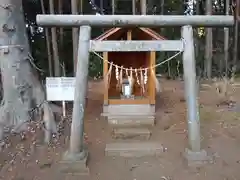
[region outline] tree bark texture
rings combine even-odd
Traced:
[[[115,12],[115,0],[110,1],[113,3],[111,3],[112,7],[112,13],[114,16]]]
[[[199,35],[198,34],[198,30],[196,33],[197,38],[196,36],[195,40],[196,38],[196,54],[195,52],[197,59],[199,55],[199,46],[200,48],[199,43],[199,38],[198,40]],[[198,0],[196,0],[196,15],[199,15],[200,3],[200,1]]]
[[[51,29],[52,41],[53,52],[54,68],[54,74],[56,77],[60,77],[61,74],[60,67],[59,53],[57,41],[57,34],[56,27],[52,27]],[[54,0],[49,0],[50,14],[55,14],[54,11]]]
[[[206,38],[205,55],[205,64],[204,66],[206,78],[211,79],[212,73],[212,51],[213,47],[212,40],[212,28],[206,28]],[[211,15],[212,13],[212,0],[207,0],[206,3],[206,13],[207,15]]]
[[[235,13],[235,19],[234,34],[234,42],[233,57],[233,74],[234,76],[237,70],[237,66],[238,54],[238,35],[239,31],[238,28],[239,30],[238,25],[238,16],[240,15],[239,12],[240,4],[239,0],[234,1],[236,2]]]
[[[225,27],[227,28],[224,28],[224,54],[225,70],[225,74],[227,77],[228,73],[228,66],[229,50],[229,28]],[[229,15],[229,12],[230,2],[231,1],[227,0],[225,2],[225,14],[228,15]]]
[[[136,13],[136,0],[132,0],[132,14],[135,15]]]
[[[26,27],[24,18],[23,14],[22,1],[20,0],[15,1],[11,0],[2,0],[0,8],[0,60],[1,73],[3,89],[3,97],[0,108],[0,139],[4,138],[3,137],[3,129],[6,127],[12,127],[15,132],[26,130],[27,126],[26,122],[32,119],[31,112],[33,106],[38,106],[42,108],[45,101],[45,96],[43,88],[40,83],[30,64],[33,60],[31,57],[29,43],[26,31]],[[47,119],[50,121],[51,119]]]
[[[82,0],[80,0],[80,5],[79,3],[80,7],[80,11],[79,9],[81,15],[82,13],[83,15],[83,11],[84,1]]]
[[[74,74],[76,71],[77,60],[78,46],[78,34],[79,28],[72,28],[72,34],[73,50],[73,58]],[[77,15],[78,13],[78,1],[76,0],[71,0],[71,8],[72,14],[73,14]]]
[[[104,6],[104,0],[100,0],[100,9],[102,16],[104,13],[104,8],[103,10]]]
[[[147,5],[146,0],[141,0],[141,13],[142,15],[146,15],[147,13]]]
[[[64,32],[63,27],[60,27],[59,30],[60,42],[60,46],[62,49],[63,45],[63,38]],[[62,0],[58,0],[58,10],[59,14],[63,14],[63,1]]]
[[[48,66],[49,71],[49,75],[52,76],[53,76],[52,62],[51,47],[50,37],[49,32],[49,28],[45,28],[45,35],[47,48],[48,60],[48,64],[49,68]],[[40,1],[41,5],[42,13],[45,14],[46,14],[44,3],[44,1],[42,0]]]

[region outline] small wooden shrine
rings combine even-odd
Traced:
[[[104,105],[131,105],[137,104],[148,105],[155,105],[156,85],[155,68],[154,68],[156,61],[156,52],[152,51],[153,52],[103,52],[103,57],[104,61],[103,66],[103,73],[105,85],[104,96]],[[144,40],[164,40],[166,39],[154,31],[148,28],[112,28],[93,40],[98,41],[118,41],[133,40],[137,41]]]

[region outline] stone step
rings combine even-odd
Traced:
[[[133,142],[118,142],[106,144],[105,153],[106,156],[123,157],[136,157],[155,156],[160,156],[163,152],[164,151],[163,147],[160,143],[156,142],[137,142],[131,141]]]
[[[132,104],[130,105],[126,104],[123,104],[119,105],[112,105],[104,106],[103,109],[103,113],[107,115],[108,116],[119,114],[120,115],[128,114],[129,115],[154,115],[155,113],[155,106],[147,104]]]
[[[108,117],[108,124],[113,127],[131,127],[148,126],[154,126],[155,124],[155,117],[153,116],[110,116],[112,117]]]
[[[133,119],[154,119],[155,117],[155,115],[130,115],[126,114],[122,115],[121,114],[118,114],[114,115],[108,116],[108,119],[130,119],[128,118]]]
[[[108,113],[103,113],[105,112],[101,113],[101,116],[111,117],[112,116],[154,116],[157,114],[155,112],[145,113],[138,112],[134,113],[126,112],[122,112]]]
[[[136,139],[147,140],[149,139],[151,135],[151,131],[147,128],[114,128],[113,131],[113,138],[118,139]]]

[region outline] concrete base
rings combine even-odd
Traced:
[[[198,152],[194,152],[186,148],[184,153],[184,157],[187,162],[188,166],[201,166],[207,163],[212,163],[213,160],[212,157],[208,156],[206,151],[204,150],[202,150]]]
[[[162,154],[163,152],[163,147],[160,143],[152,142],[136,142],[132,141],[134,142],[125,142],[111,143],[106,145],[105,151],[105,155],[107,156],[111,156],[130,157],[135,157],[154,156],[158,156]]]
[[[71,174],[76,175],[89,175],[89,168],[87,167],[88,153],[88,152],[85,148],[85,150],[78,154],[72,154],[67,151],[64,155],[62,161],[59,162],[60,170],[63,173]]]

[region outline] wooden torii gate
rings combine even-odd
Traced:
[[[37,23],[41,26],[47,26],[76,27],[80,27],[78,57],[76,76],[76,82],[71,130],[70,145],[69,150],[64,157],[65,166],[65,170],[73,172],[80,171],[88,172],[86,165],[86,161],[88,156],[88,152],[84,146],[83,141],[83,131],[85,103],[85,99],[87,90],[87,86],[89,58],[89,51],[135,51],[137,46],[138,51],[154,50],[155,51],[168,51],[174,49],[176,50],[183,49],[183,65],[184,73],[185,95],[187,106],[188,130],[189,147],[186,150],[185,154],[188,161],[205,161],[209,159],[205,150],[201,149],[199,112],[197,99],[195,58],[192,26],[211,27],[226,27],[233,26],[235,21],[233,16],[212,16],[208,15],[182,16],[143,15],[103,15],[99,16],[91,15],[37,15]],[[119,27],[136,26],[140,27],[175,26],[182,26],[182,39],[175,41],[162,40],[160,41],[131,41],[123,42],[113,41],[109,42],[105,41],[90,41],[91,37],[91,26],[104,26]]]

